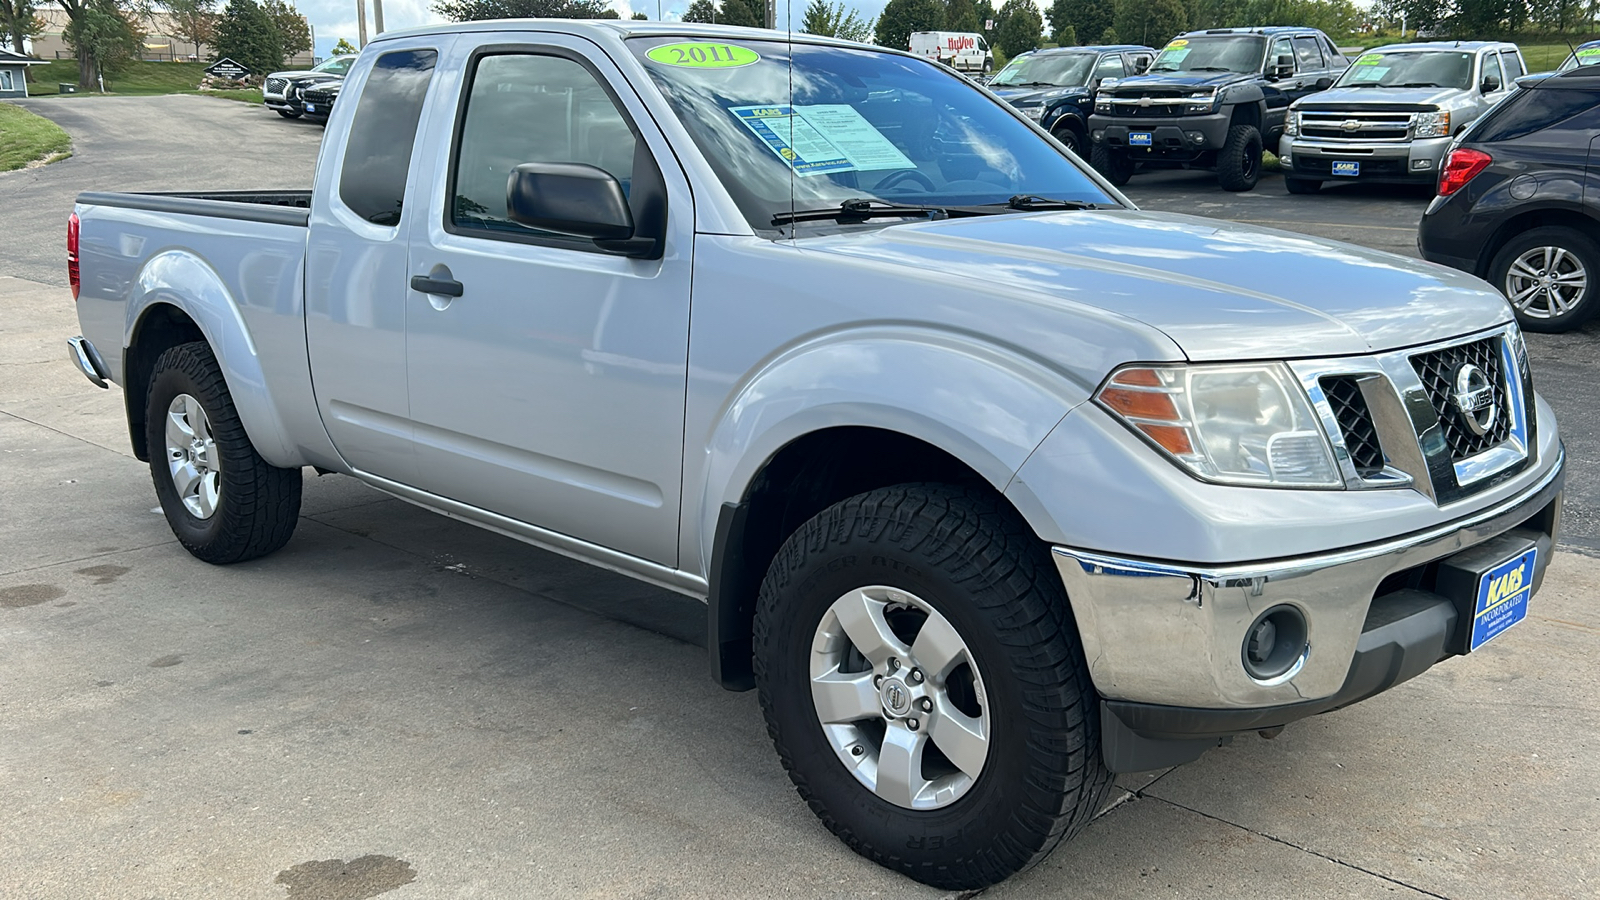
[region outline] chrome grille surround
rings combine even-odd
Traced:
[[[1516,325],[1504,325],[1489,331],[1430,345],[1366,356],[1289,362],[1320,417],[1348,489],[1414,488],[1442,506],[1463,499],[1523,469],[1533,456],[1533,396],[1524,347]],[[1448,365],[1450,378],[1462,362],[1475,362],[1490,376],[1500,420],[1484,440],[1468,441],[1451,435],[1453,431],[1464,431],[1447,397],[1437,403],[1439,374]],[[1363,418],[1347,391],[1352,381],[1367,409]],[[1383,465],[1378,469],[1366,436],[1368,428],[1376,440]]]
[[[1389,112],[1304,110],[1300,112],[1300,132],[1303,137],[1325,140],[1404,142],[1410,139],[1415,112]],[[1355,123],[1354,127],[1347,127],[1350,123]]]

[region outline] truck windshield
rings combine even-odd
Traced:
[[[345,56],[343,57],[336,57],[325,61],[313,67],[311,71],[320,73],[345,76],[356,58],[355,56]]]
[[[1013,59],[991,82],[991,87],[1018,86],[1079,86],[1087,84],[1097,58],[1094,53],[1065,53],[1044,55],[1032,54]]]
[[[1600,41],[1584,43],[1575,49],[1563,62],[1557,71],[1562,73],[1579,67],[1600,64]]]
[[[1262,71],[1266,40],[1262,35],[1200,35],[1172,40],[1160,53],[1150,68],[1150,72],[1175,72],[1179,71],[1253,73]]]
[[[698,39],[650,37],[628,42],[754,229],[769,232],[779,227],[774,218],[799,211],[824,210],[862,201],[917,207],[997,206],[1019,196],[1084,204],[1116,203],[1052,144],[966,80],[937,65],[916,58],[866,50],[758,40],[715,42]]]
[[[1357,58],[1335,84],[1339,87],[1422,87],[1468,89],[1472,84],[1473,58],[1472,53],[1428,51],[1368,52]]]

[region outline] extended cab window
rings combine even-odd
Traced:
[[[1094,73],[1094,79],[1121,78],[1125,75],[1122,57],[1118,55],[1108,55],[1101,60]]]
[[[1294,37],[1294,47],[1300,70],[1315,70],[1323,68],[1325,64],[1317,41],[1312,36]]]
[[[438,56],[434,50],[402,50],[379,56],[362,90],[349,134],[340,179],[340,200],[361,218],[380,225],[398,225],[420,113]]]
[[[1505,72],[1508,81],[1513,81],[1526,73],[1521,60],[1515,52],[1503,51],[1501,57]]]
[[[598,167],[618,179],[626,195],[630,191],[637,143],[631,126],[594,75],[580,63],[566,57],[519,53],[485,56],[478,60],[466,101],[454,165],[454,189],[449,211],[450,223],[459,230],[555,236],[511,221],[507,212],[507,185],[512,169],[523,163],[578,163]]]

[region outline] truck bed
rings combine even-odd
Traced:
[[[298,191],[140,192],[83,192],[76,198],[79,204],[262,222],[303,227],[307,225],[312,194],[310,190]]]

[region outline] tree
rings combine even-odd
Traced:
[[[300,13],[289,0],[262,0],[263,9],[272,21],[277,32],[282,56],[277,65],[282,66],[282,60],[312,49],[312,41],[309,26],[305,16]]]
[[[1182,0],[1116,0],[1114,7],[1114,26],[1120,42],[1158,47],[1187,28],[1187,16]]]
[[[261,76],[281,67],[284,56],[280,35],[272,18],[255,0],[229,0],[217,28],[216,42],[213,48],[213,59],[231,59]]]
[[[17,54],[25,54],[24,41],[43,33],[47,26],[45,20],[37,15],[34,0],[0,0],[0,47],[8,40]]]
[[[1107,29],[1113,25],[1114,11],[1112,0],[1055,0],[1046,13],[1057,44],[1066,44],[1059,37],[1066,27],[1071,27],[1075,35],[1080,35],[1087,41],[1103,35]]]
[[[648,16],[642,12],[634,12],[631,17],[632,20],[648,20]]]
[[[977,7],[973,0],[946,0],[945,29],[958,32],[979,32],[981,25]]]
[[[945,23],[945,6],[942,0],[889,0],[875,26],[875,42],[882,46],[902,50],[909,49],[909,37],[913,32],[943,30]]]
[[[765,26],[765,0],[723,0],[718,11],[717,22],[721,24],[758,28]]]
[[[1076,46],[1078,43],[1075,27],[1069,24],[1065,26],[1062,30],[1055,32],[1052,36],[1053,42],[1060,46],[1065,47]]]
[[[716,9],[712,0],[694,0],[683,15],[682,20],[687,23],[712,23],[716,21]]]
[[[359,53],[359,49],[352,44],[346,39],[341,37],[332,50],[332,54],[336,56],[341,55],[353,55]]]
[[[431,8],[440,15],[453,21],[469,21],[504,18],[552,18],[599,19],[609,8],[606,0],[435,0]]]
[[[63,33],[63,40],[73,49],[78,62],[80,84],[87,88],[99,83],[102,75],[117,71],[141,51],[143,34],[113,0],[57,0],[68,13],[69,21]]]
[[[807,33],[856,41],[865,41],[871,38],[871,27],[861,19],[857,10],[851,8],[847,11],[843,2],[828,3],[824,0],[813,0],[806,10],[801,29]]]
[[[1007,58],[1039,48],[1042,43],[1043,19],[1033,0],[1008,0],[998,13],[997,43]]]
[[[168,12],[174,35],[193,45],[195,56],[199,55],[201,44],[211,44],[214,40],[218,17],[215,11],[216,0],[159,0]]]

